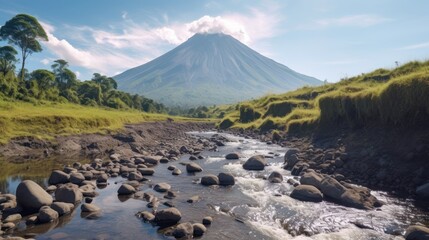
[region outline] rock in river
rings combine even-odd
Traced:
[[[54,220],[58,219],[59,215],[57,211],[54,210],[48,206],[45,206],[40,209],[38,214],[37,217],[37,223],[46,223],[54,221]]]
[[[186,165],[186,168],[187,172],[192,173],[197,172],[201,172],[202,170],[202,169],[198,164],[194,163],[190,163]]]
[[[182,223],[178,225],[177,226],[174,230],[172,234],[175,238],[186,238],[188,239],[192,237],[193,235],[194,229],[192,224],[190,223]]]
[[[219,181],[219,185],[224,186],[234,185],[235,184],[235,180],[233,175],[228,173],[219,173],[218,176]]]
[[[33,210],[37,211],[43,206],[52,204],[53,200],[51,196],[42,188],[36,183],[30,180],[23,180],[18,186],[16,191],[17,201],[20,206],[27,210]]]
[[[218,185],[219,185],[219,180],[217,176],[210,174],[209,175],[203,176],[201,179],[201,184],[205,186]]]
[[[243,168],[247,170],[264,170],[266,163],[266,161],[263,155],[255,155],[257,156],[253,156],[246,161],[243,165]]]
[[[405,236],[406,240],[428,240],[429,238],[429,228],[424,227],[422,226],[414,225],[407,228]]]
[[[180,211],[176,208],[168,208],[158,211],[155,215],[155,220],[154,220],[158,225],[165,226],[170,226],[175,224],[180,221],[181,217],[181,215]]]
[[[230,153],[225,156],[226,159],[229,160],[236,160],[240,158],[240,155],[239,154],[234,152],[235,153]]]
[[[171,186],[169,184],[165,183],[159,183],[154,186],[154,190],[158,192],[166,192],[171,189]]]
[[[64,202],[66,203],[70,203],[74,204],[81,201],[82,199],[82,193],[76,185],[69,183],[70,184],[66,184],[58,188],[55,192],[55,197],[56,201]]]
[[[48,180],[48,182],[50,185],[54,185],[68,183],[69,181],[69,175],[66,173],[62,171],[58,170],[53,170]]]
[[[309,185],[298,185],[292,192],[290,196],[291,197],[302,201],[317,202],[321,202],[323,199],[323,195],[316,187]]]
[[[132,186],[128,184],[124,183],[125,184],[122,184],[120,188],[119,188],[117,192],[118,192],[118,195],[128,195],[132,194],[136,192],[136,189]]]
[[[268,181],[272,183],[281,183],[283,181],[283,177],[282,174],[276,171],[275,171],[271,173],[268,178]]]
[[[99,212],[101,209],[97,206],[93,204],[85,203],[84,202],[81,206],[81,211],[84,212]]]
[[[57,212],[58,212],[59,216],[61,216],[69,213],[73,210],[74,206],[74,204],[61,202],[54,202],[50,207]]]
[[[193,236],[195,237],[199,237],[203,235],[204,235],[204,234],[207,230],[207,229],[203,224],[199,223],[195,223],[194,225],[193,223]]]

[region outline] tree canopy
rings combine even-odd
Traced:
[[[48,41],[48,37],[45,31],[41,25],[35,17],[25,14],[19,14],[14,17],[5,23],[0,29],[0,38],[7,41],[11,44],[17,46],[21,49],[22,64],[21,71],[21,81],[24,77],[25,61],[28,56],[34,52],[39,52],[43,50],[38,40]]]

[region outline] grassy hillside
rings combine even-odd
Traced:
[[[49,102],[42,102],[36,105],[29,103],[17,101],[13,102],[5,101],[0,101],[0,143],[6,143],[10,138],[22,136],[34,136],[40,138],[52,138],[57,135],[64,135],[86,133],[105,132],[109,130],[116,130],[121,128],[128,123],[135,123],[149,121],[161,121],[166,120],[169,116],[160,114],[150,113],[146,113],[135,110],[117,110],[108,108],[92,107],[73,104],[65,104]],[[178,121],[186,120],[197,121],[196,119],[191,119],[177,117],[173,118]]]
[[[306,87],[280,95],[271,95],[258,99],[241,103],[237,109],[228,113],[217,126],[221,128],[231,127],[236,128],[251,128],[266,131],[273,129],[284,130],[290,132],[306,130],[312,130],[319,127],[334,126],[339,124],[354,127],[376,124],[401,125],[426,123],[429,118],[429,61],[424,62],[411,62],[390,70],[386,69],[378,69],[369,73],[342,80],[334,84],[328,84],[317,87]]]

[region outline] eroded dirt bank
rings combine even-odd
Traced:
[[[106,134],[87,134],[68,136],[61,136],[57,137],[53,140],[42,140],[31,137],[24,137],[13,139],[7,144],[0,146],[0,156],[7,159],[17,159],[21,160],[39,158],[44,156],[57,155],[63,155],[69,157],[76,156],[101,157],[115,153],[125,157],[130,157],[136,154],[154,153],[162,148],[166,148],[170,147],[179,148],[184,145],[191,144],[190,139],[185,133],[191,131],[198,131],[209,130],[215,127],[213,123],[190,122],[167,122],[147,122],[139,124],[126,125],[125,128],[119,131]]]

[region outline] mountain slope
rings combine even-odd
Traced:
[[[232,37],[224,34],[196,34],[185,42],[174,49],[148,63],[126,71],[114,77],[117,81],[121,90],[142,94],[168,105],[194,106],[231,103],[260,96],[269,93],[277,93],[295,89],[307,85],[318,85],[322,83],[318,80],[296,72],[283,65],[263,56]]]

